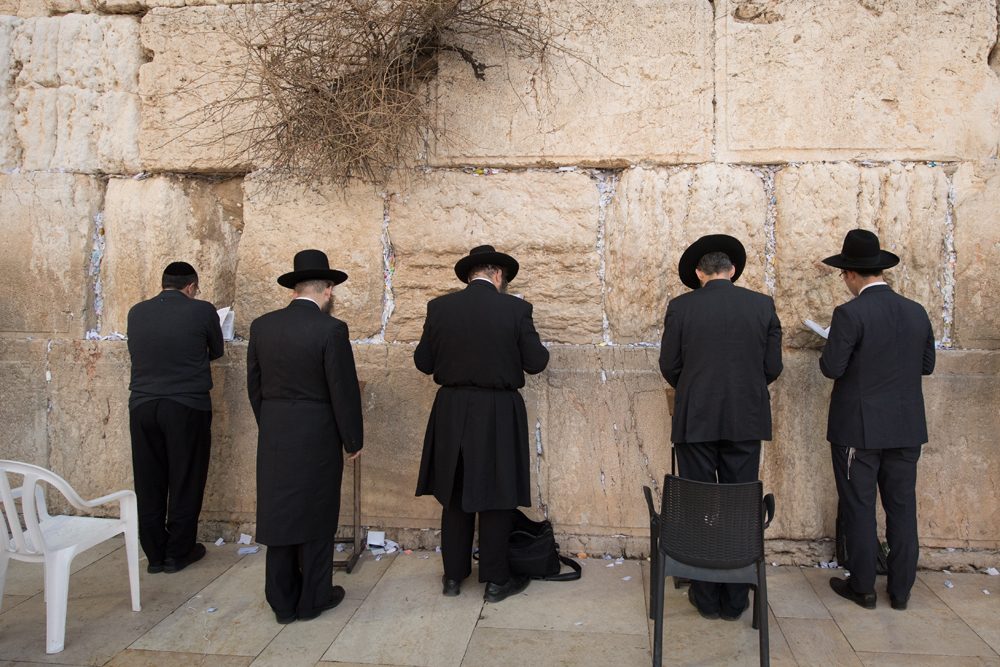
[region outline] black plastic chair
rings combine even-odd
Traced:
[[[665,577],[671,576],[703,581],[750,584],[753,590],[753,627],[759,631],[760,666],[769,666],[766,578],[763,542],[763,532],[774,517],[774,498],[771,493],[764,497],[762,481],[736,484],[720,484],[699,482],[668,475],[664,481],[661,511],[656,520],[659,535],[652,559],[651,598],[651,613],[655,622],[652,667],[662,666],[663,617]],[[652,494],[646,488],[647,502],[652,510]]]

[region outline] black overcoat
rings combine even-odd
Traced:
[[[874,285],[863,290],[859,296],[835,309],[828,338],[820,360],[821,371],[827,377],[835,380],[830,402],[827,437],[828,441],[839,446],[869,449],[908,447],[921,445],[928,441],[921,378],[933,372],[935,361],[934,335],[927,313],[921,305],[896,293],[887,285]]]
[[[433,495],[445,506],[450,500],[460,452],[464,474],[462,509],[467,512],[506,509],[531,505],[529,440],[525,405],[518,390],[525,385],[524,373],[540,373],[550,359],[533,325],[531,303],[500,292],[489,281],[474,280],[463,290],[429,301],[422,336],[413,356],[418,370],[432,375],[439,386],[426,431],[416,495]]]
[[[672,299],[666,311],[659,363],[664,378],[677,390],[672,418],[671,440],[676,443],[694,443],[720,441],[770,440],[772,435],[769,384],[779,376],[783,368],[781,353],[781,326],[771,297],[736,286],[729,280],[719,279]]]
[[[363,447],[363,428],[360,393],[347,324],[322,312],[312,300],[296,299],[283,309],[259,317],[251,324],[247,358],[247,384],[249,397],[258,426],[257,475],[257,542],[272,546],[289,545],[334,536],[338,524],[344,449],[352,454]]]

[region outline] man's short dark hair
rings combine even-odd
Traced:
[[[193,283],[198,282],[198,277],[196,271],[193,266],[186,262],[171,262],[164,270],[161,282],[162,289],[182,289]]]
[[[860,269],[851,269],[860,276],[865,277],[874,277],[881,276],[884,270],[880,269],[872,270]]]
[[[722,251],[715,251],[706,254],[701,257],[696,268],[706,275],[714,275],[726,272],[734,266],[730,257]]]
[[[328,287],[333,287],[334,285],[333,281],[322,279],[314,279],[310,280],[301,281],[295,284],[294,289],[295,293],[305,293],[303,292],[317,293],[321,292]]]
[[[490,264],[475,265],[469,270],[468,275],[471,279],[471,277],[481,273],[491,273],[495,271],[500,271],[503,278],[506,279],[506,270],[502,267]]]

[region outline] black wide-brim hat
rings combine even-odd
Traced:
[[[287,288],[293,288],[300,282],[312,280],[328,280],[337,285],[347,280],[348,276],[345,272],[330,268],[327,256],[324,252],[314,249],[308,249],[298,252],[294,257],[293,264],[294,270],[280,276],[277,280],[278,284]]]
[[[703,236],[689,246],[681,256],[678,266],[678,274],[683,284],[692,289],[699,289],[701,285],[696,273],[697,266],[702,257],[712,252],[721,252],[727,255],[736,269],[732,279],[733,283],[739,278],[745,268],[746,260],[746,252],[742,243],[738,239],[721,233]]]
[[[492,245],[482,245],[471,249],[469,255],[459,260],[455,266],[455,275],[464,283],[468,283],[468,275],[473,267],[485,265],[493,265],[503,267],[505,278],[508,282],[512,281],[519,271],[519,264],[514,258],[507,254],[496,251]]]
[[[826,265],[845,270],[864,270],[877,271],[893,267],[900,261],[898,256],[892,253],[881,249],[877,235],[870,231],[861,229],[855,229],[848,232],[844,240],[841,253],[822,260]]]

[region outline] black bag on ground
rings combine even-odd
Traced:
[[[535,579],[550,581],[572,581],[582,578],[582,566],[572,559],[559,554],[558,545],[555,541],[551,523],[546,520],[540,522],[534,521],[518,510],[514,510],[514,519],[508,547],[508,559],[511,572]],[[569,566],[573,571],[560,573],[562,564]]]

